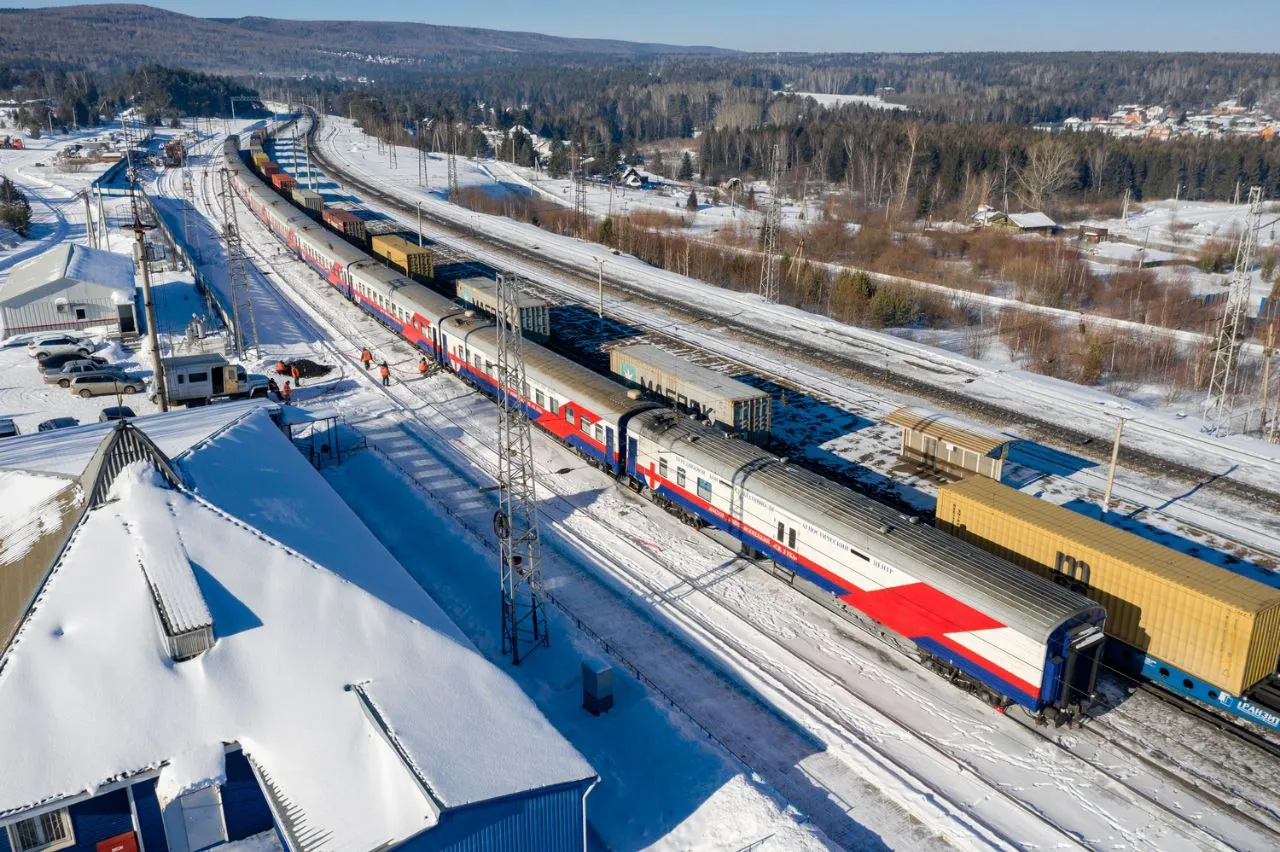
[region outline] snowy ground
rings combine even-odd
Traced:
[[[1243,230],[1248,210],[1248,204],[1165,199],[1131,206],[1126,219],[1091,220],[1086,223],[1108,228],[1112,235],[1169,251],[1184,253],[1192,251],[1210,240],[1235,241]],[[1280,204],[1264,201],[1263,228],[1259,235],[1259,246],[1280,244]]]
[[[595,831],[609,846],[737,847],[775,831],[780,846],[806,845],[812,840],[779,803],[789,799],[835,842],[856,847],[1087,845],[1195,848],[1206,842],[1202,830],[1248,847],[1258,838],[1219,809],[1192,802],[1155,772],[1131,783],[1195,814],[1187,823],[1083,759],[1052,748],[775,581],[623,490],[540,433],[535,442],[547,520],[549,588],[580,626],[602,637],[593,644],[577,633],[553,648],[572,648],[540,681],[533,665],[524,686],[607,778],[591,801],[613,820],[592,818]],[[303,391],[303,402],[338,411],[392,463],[361,453],[329,473],[380,536],[484,648],[496,643],[490,607],[493,559],[485,550],[492,495],[477,492],[491,483],[492,404],[447,375],[400,383],[384,395],[350,361],[358,342],[371,342],[405,379],[415,358],[372,322],[346,313],[349,309],[302,264],[278,256],[275,242],[239,208],[254,258],[277,284],[255,275],[255,298],[272,338],[263,337],[265,354],[288,350],[343,365],[339,376]],[[633,665],[655,686],[622,683],[618,694],[654,705],[625,713],[623,731],[592,732],[561,689],[586,649]],[[433,551],[455,541],[457,550],[447,575],[420,555],[421,530],[438,528],[446,515],[450,526],[433,539]],[[1127,764],[1129,758],[1103,751],[1102,767]],[[617,744],[645,742],[638,757]],[[569,633],[570,617],[559,615],[558,631]],[[713,747],[697,726],[725,744]],[[673,704],[656,698],[660,687]]]
[[[781,95],[785,94],[803,98],[812,98],[825,107],[835,107],[853,104],[868,106],[879,109],[892,110],[909,110],[908,106],[887,101],[880,95],[851,95],[827,94],[808,92],[798,92],[790,93],[776,92],[775,94]]]

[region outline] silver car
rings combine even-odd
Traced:
[[[74,379],[96,373],[109,373],[116,376],[121,375],[121,371],[87,360],[76,360],[68,363],[58,370],[51,370],[44,372],[42,377],[45,384],[56,384],[63,388],[68,388]]]
[[[72,379],[70,387],[71,392],[83,398],[89,398],[94,396],[122,394],[127,395],[145,392],[145,380],[141,377],[129,376],[121,373],[95,372]]]
[[[38,359],[44,359],[52,355],[68,353],[73,353],[85,357],[89,356],[96,347],[92,340],[75,335],[60,334],[56,335],[43,335],[34,339],[28,343],[27,348],[29,355]]]

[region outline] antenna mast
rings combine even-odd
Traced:
[[[502,621],[503,653],[509,655],[516,666],[537,646],[550,644],[543,603],[543,583],[540,534],[538,523],[530,420],[522,413],[520,393],[526,388],[519,306],[520,290],[516,276],[499,274],[497,285],[497,318],[499,398],[499,481],[500,505],[494,516],[494,526],[499,542],[502,589]]]
[[[1226,435],[1229,431],[1238,376],[1239,351],[1245,328],[1245,319],[1250,293],[1250,282],[1249,268],[1252,263],[1261,222],[1261,187],[1255,186],[1249,189],[1249,207],[1244,230],[1240,237],[1235,264],[1228,282],[1229,293],[1215,344],[1215,352],[1202,430],[1215,435]]]

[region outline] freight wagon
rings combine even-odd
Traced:
[[[429,249],[415,245],[399,235],[374,235],[371,240],[371,251],[406,274],[423,278],[430,278],[433,273],[432,255]]]
[[[771,426],[771,397],[765,392],[706,368],[692,363],[652,345],[641,344],[612,349],[610,353],[611,371],[633,387],[643,389],[668,401],[672,406],[753,441],[762,441],[768,437]]]
[[[270,156],[260,149],[252,151],[251,156],[252,161],[255,167],[261,170],[263,166],[271,161]]]
[[[281,172],[272,175],[271,180],[273,186],[278,190],[291,193],[296,187],[296,179],[291,175]]]
[[[269,181],[275,174],[280,174],[282,170],[277,164],[269,160],[262,165],[260,170],[265,178]]]
[[[525,336],[536,340],[545,341],[550,337],[550,304],[544,300],[521,292],[518,299],[519,317],[522,332]],[[457,299],[467,306],[496,317],[498,300],[496,282],[487,278],[475,276],[461,279],[456,282]]]
[[[364,221],[348,210],[337,208],[328,208],[323,210],[322,217],[323,221],[332,228],[350,239],[362,243],[367,239],[367,234]]]
[[[936,514],[939,528],[1089,596],[1108,608],[1107,633],[1120,641],[1107,643],[1114,663],[1174,691],[1280,729],[1280,714],[1243,697],[1275,673],[1280,650],[1280,590],[977,475],[940,488]]]
[[[312,190],[298,188],[294,188],[292,192],[292,198],[295,203],[307,210],[318,215],[324,210],[323,198],[319,193]]]

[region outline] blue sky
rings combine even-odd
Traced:
[[[1280,0],[1070,0],[1064,3],[993,0],[652,0],[616,3],[581,0],[485,0],[478,2],[419,0],[283,0],[153,0],[148,4],[203,17],[267,16],[281,18],[395,20],[540,32],[566,36],[615,38],[683,44],[706,44],[754,51],[1105,50],[1214,50],[1275,52],[1280,49]],[[75,2],[9,2],[4,5],[32,6],[71,5]]]

